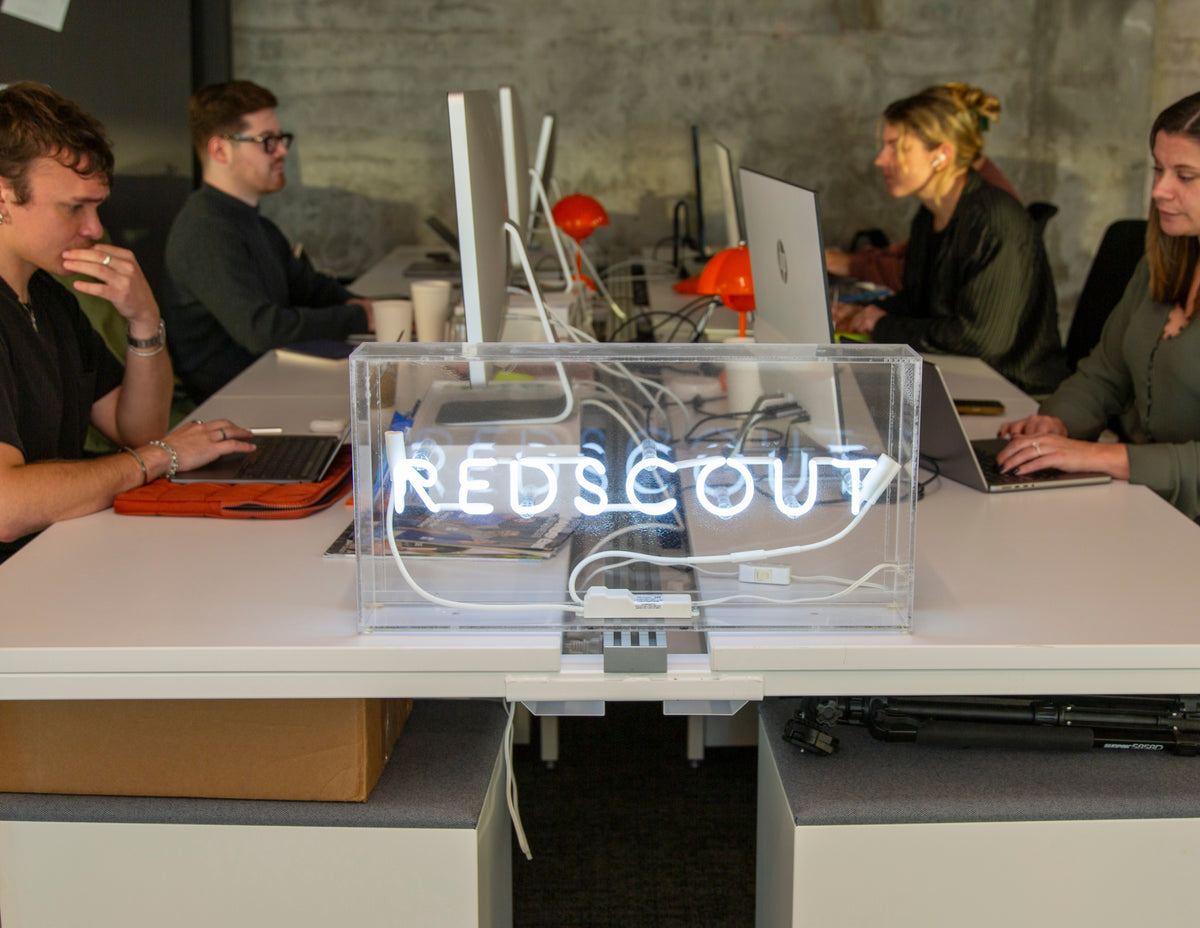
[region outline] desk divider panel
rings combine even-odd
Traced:
[[[912,616],[920,357],[904,346],[508,344],[363,344],[351,357],[356,545],[360,631],[552,629],[567,631],[761,629],[906,631]]]

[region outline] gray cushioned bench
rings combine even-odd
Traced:
[[[82,924],[28,880],[43,853],[62,895],[94,896],[86,924],[108,924],[106,899],[120,899],[123,892],[131,903],[111,912],[111,924],[328,924],[319,920],[335,910],[338,922],[389,925],[416,908],[428,924],[430,905],[446,905],[447,924],[509,924],[511,920],[511,851],[501,761],[505,709],[497,701],[418,700],[377,785],[365,803],[0,794],[0,897],[6,928],[33,923],[34,911],[42,924]],[[109,853],[127,855],[119,871],[148,867],[144,875],[123,886],[119,875],[93,878]],[[138,881],[171,884],[171,911],[160,911],[138,895]],[[422,860],[458,862],[459,872],[421,875]],[[261,873],[238,855],[272,859]],[[381,888],[372,898],[370,873],[379,874]],[[471,922],[453,909],[457,901],[471,911]],[[221,855],[235,862],[231,872],[222,872]],[[87,857],[93,833],[99,857]],[[17,920],[17,912],[29,911],[31,921]],[[445,843],[464,836],[453,851]],[[171,857],[180,857],[180,868],[171,868]]]
[[[1133,922],[1189,923],[1196,917],[1190,898],[1196,860],[1200,860],[1200,757],[1096,750],[1078,753],[936,748],[876,741],[862,726],[836,725],[839,751],[828,758],[806,754],[781,736],[799,700],[766,700],[760,708],[758,887],[759,926],[790,925],[830,918],[832,924],[947,925],[1112,925]]]

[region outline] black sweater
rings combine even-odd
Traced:
[[[347,302],[351,295],[336,281],[315,271],[307,261],[296,257],[281,230],[251,206],[206,184],[191,195],[172,225],[165,248],[166,280],[163,310],[171,353],[177,371],[192,398],[201,402],[270,349],[297,342],[322,339],[344,340],[348,334],[368,331],[365,308]]]
[[[1067,366],[1058,331],[1055,287],[1042,241],[1023,206],[1009,194],[986,182],[971,170],[954,213],[944,231],[934,233],[932,212],[922,206],[912,222],[902,291],[878,304],[887,314],[878,320],[872,337],[876,342],[907,343],[920,350],[979,357],[1028,393],[1048,393],[1066,376]]]

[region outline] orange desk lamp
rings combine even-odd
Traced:
[[[718,296],[727,307],[740,313],[739,336],[744,338],[746,334],[746,314],[755,310],[754,289],[748,247],[744,244],[722,250],[709,260],[699,276],[697,293]]]
[[[594,232],[597,227],[609,225],[609,217],[603,206],[596,200],[588,195],[576,193],[562,198],[552,208],[553,222],[577,243],[576,261],[578,278],[587,284],[592,291],[596,289],[595,282],[582,273],[582,242]]]

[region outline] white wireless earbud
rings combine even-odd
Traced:
[[[946,158],[944,153],[939,152],[933,160],[932,165],[934,169],[940,169],[944,165]]]

